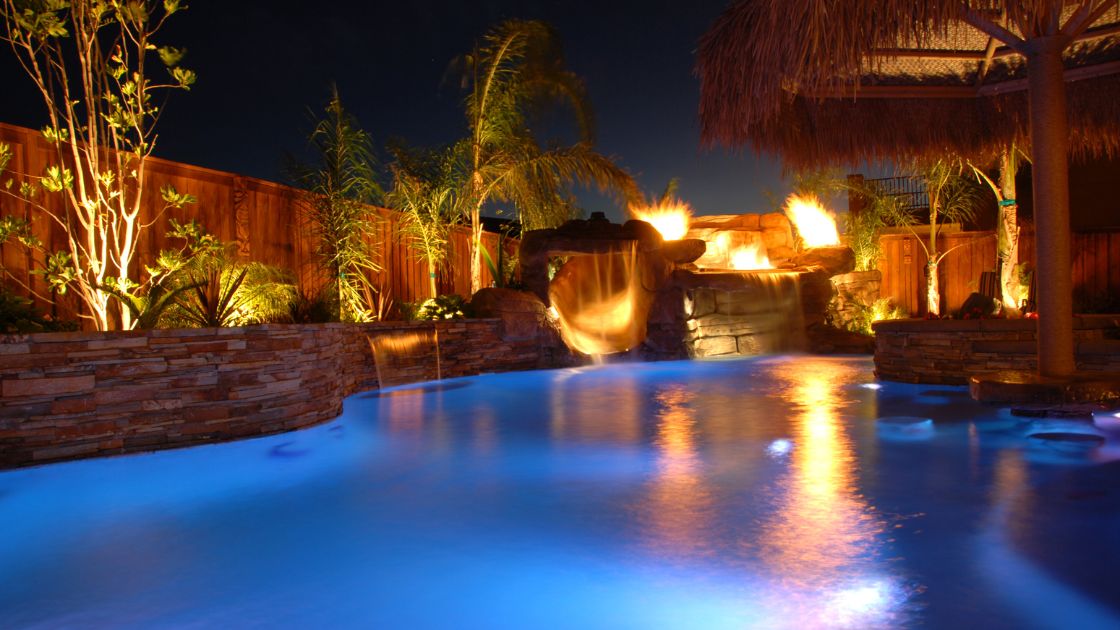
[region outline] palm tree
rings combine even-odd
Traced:
[[[398,162],[392,166],[394,180],[392,189],[387,196],[388,205],[401,213],[400,233],[415,245],[417,257],[427,264],[431,299],[439,296],[436,282],[437,270],[447,256],[453,227],[460,214],[455,187],[449,184],[450,166],[447,156],[434,153],[420,154],[401,149],[397,151]]]
[[[515,207],[524,226],[529,229],[557,224],[571,217],[575,206],[566,186],[573,182],[613,192],[622,202],[639,197],[632,177],[607,157],[592,150],[593,122],[582,81],[564,67],[559,42],[553,30],[541,22],[512,20],[502,23],[484,37],[479,47],[458,61],[469,91],[465,103],[470,136],[456,146],[462,162],[463,196],[471,225],[470,255],[472,293],[481,288],[481,211],[491,201],[508,201]],[[582,138],[573,145],[543,148],[528,127],[528,115],[544,106],[561,103],[572,107]]]
[[[379,216],[370,204],[379,202],[383,194],[377,179],[377,169],[370,137],[344,108],[336,86],[332,86],[332,95],[323,115],[309,135],[309,141],[319,163],[312,166],[296,164],[289,168],[293,181],[307,192],[300,199],[302,214],[316,239],[315,252],[329,279],[338,302],[339,321],[369,321],[376,318],[373,295],[377,291],[368,275],[381,270],[372,246]]]
[[[944,223],[957,223],[971,220],[975,213],[975,205],[979,196],[979,188],[975,183],[962,176],[964,165],[960,160],[937,160],[920,169],[920,176],[925,180],[929,205],[927,243],[916,231],[917,224],[914,214],[897,203],[876,204],[880,212],[884,213],[888,223],[907,228],[924,250],[927,258],[927,280],[926,293],[927,313],[932,316],[940,315],[940,292],[938,278],[938,266],[945,257],[964,243],[943,252],[938,251],[938,238]]]

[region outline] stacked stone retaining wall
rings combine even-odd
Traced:
[[[935,384],[967,384],[969,376],[1008,370],[1023,370],[1034,371],[1038,369],[1036,348],[1037,320],[1025,319],[929,320],[909,319],[877,322],[874,326],[876,340],[875,357],[876,375],[883,380]],[[1075,332],[1077,369],[1088,371],[1120,371],[1120,330],[1117,326],[1118,315],[1094,316],[1075,316]]]
[[[91,456],[153,450],[281,432],[330,420],[339,414],[344,396],[379,385],[366,335],[438,330],[441,347],[441,369],[443,378],[542,367],[544,354],[536,339],[505,340],[500,333],[501,319],[485,319],[430,323],[275,325],[213,329],[185,329],[99,333],[51,333],[0,336],[0,468]]]

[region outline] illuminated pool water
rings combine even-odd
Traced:
[[[0,627],[450,627],[463,628],[592,627],[771,628],[852,627],[1120,627],[1120,420],[1104,415],[1095,422],[1023,420],[969,401],[963,388],[885,384],[875,390],[869,360],[800,357],[713,362],[673,362],[484,376],[348,399],[341,419],[309,430],[249,441],[0,473]],[[1105,442],[1032,438],[1068,434],[1103,436]]]

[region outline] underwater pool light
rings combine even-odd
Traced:
[[[776,439],[767,446],[767,453],[774,458],[779,458],[788,454],[793,449],[793,443],[787,439]]]

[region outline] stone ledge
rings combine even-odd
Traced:
[[[970,395],[975,400],[982,402],[1006,404],[1012,403],[1098,405],[1102,408],[1113,408],[1120,402],[1120,372],[1100,373],[1079,372],[1069,377],[1062,378],[1041,376],[1036,373],[1018,370],[1006,370],[980,375],[974,375],[969,378]]]

